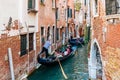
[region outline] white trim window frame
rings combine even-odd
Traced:
[[[52,8],[55,8],[55,0],[52,0]]]
[[[94,17],[100,16],[98,14],[98,6],[99,8],[98,4],[98,0],[93,0],[93,13]]]

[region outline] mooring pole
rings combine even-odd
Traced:
[[[10,70],[12,80],[15,80],[14,71],[13,63],[12,54],[11,48],[8,48],[8,56],[9,60]]]

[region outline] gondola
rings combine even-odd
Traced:
[[[71,38],[73,39],[69,39],[69,43],[73,46],[84,45],[84,41],[83,38]]]
[[[40,58],[40,54],[39,53],[37,59],[38,63],[39,63],[43,65],[52,65],[58,63],[58,60],[59,59],[59,61],[63,61],[69,58],[74,55],[76,50],[77,50],[77,46],[72,46],[72,52],[65,56],[61,57],[60,56],[57,60],[57,58],[50,57],[46,58]]]

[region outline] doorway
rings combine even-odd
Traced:
[[[97,41],[94,41],[92,45],[91,46],[90,56],[89,65],[89,77],[92,79],[97,79],[102,80],[103,76],[102,78],[103,74],[102,62],[101,57],[101,52],[100,47]]]

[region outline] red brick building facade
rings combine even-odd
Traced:
[[[74,9],[73,0],[67,0],[69,1],[63,0],[56,0],[56,8],[55,5],[55,0],[37,0],[33,0],[32,6],[28,6],[31,9],[28,9],[28,13],[24,13],[29,15],[29,17],[33,18],[33,15],[35,19],[33,22],[29,19],[30,20],[26,23],[32,22],[31,23],[32,24],[26,24],[24,23],[24,24],[19,21],[19,19],[15,21],[17,22],[8,29],[4,31],[7,33],[0,35],[0,73],[0,80],[11,80],[13,77],[15,80],[19,80],[22,79],[30,74],[34,70],[35,70],[37,63],[37,56],[39,53],[44,43],[47,39],[47,38],[51,38],[52,46],[49,50],[49,52],[52,52],[52,50],[65,43],[65,41],[67,41],[66,37],[68,36],[70,32],[69,32],[71,29],[71,32],[74,31],[74,21],[73,23],[74,17]],[[36,10],[36,6],[34,6],[33,8],[33,3],[35,4],[35,1],[37,1],[39,2],[36,2],[37,8]],[[11,57],[7,54],[11,53],[12,55],[12,57]],[[69,14],[69,18],[67,17],[67,13]],[[12,66],[10,66],[11,62],[13,63]],[[67,5],[70,8],[68,9],[67,10]],[[36,25],[33,25],[32,23],[36,23]],[[67,22],[68,23],[70,24],[67,27]],[[68,22],[66,20],[66,18],[68,18]],[[8,48],[11,48],[11,50],[8,50]],[[13,73],[11,77],[11,72]],[[69,13],[66,11],[69,10]],[[24,4],[24,1],[22,0],[23,2]],[[55,12],[56,9],[56,14]],[[25,16],[21,16],[23,17]],[[24,18],[23,19],[24,22]],[[10,23],[12,23],[13,21]],[[28,30],[27,28],[28,26]],[[25,28],[25,32],[24,30]],[[12,69],[13,67],[13,71]]]
[[[120,60],[120,37],[119,33],[120,29],[120,16],[119,12],[120,8],[114,7],[116,6],[120,6],[120,2],[117,0],[112,1],[110,0],[91,0],[91,29],[92,33],[91,38],[92,36],[91,43],[91,47],[89,63],[89,74],[91,79],[111,80],[118,80],[120,79],[119,74],[120,76],[120,64],[119,66]]]
[[[73,0],[53,0],[49,1],[45,1],[39,5],[38,17],[39,31],[44,33],[42,35],[40,34],[41,47],[42,47],[42,43],[46,42],[44,41],[47,40],[48,36],[50,38],[52,43],[52,47],[49,50],[50,52],[54,49],[63,44],[67,41],[70,36],[71,31],[72,32],[76,32],[74,30],[74,7]]]

